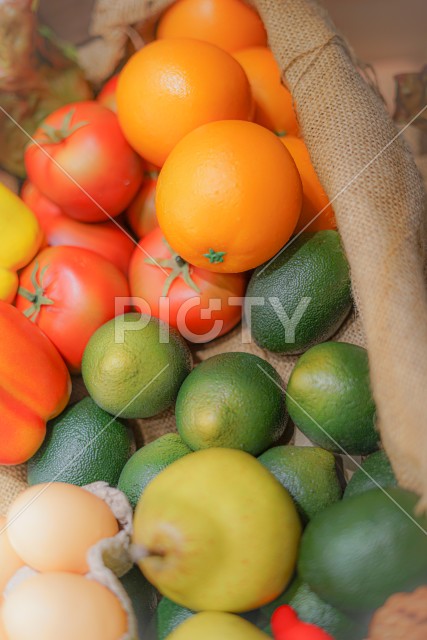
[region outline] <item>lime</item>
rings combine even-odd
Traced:
[[[257,458],[279,481],[291,495],[304,523],[331,504],[341,499],[342,491],[336,469],[335,459],[333,454],[320,448],[312,447],[286,446],[280,446],[269,449]]]
[[[122,470],[118,483],[118,487],[127,497],[133,508],[135,508],[138,501],[145,488],[152,479],[172,462],[191,452],[191,451],[183,441],[178,434],[170,433],[162,436],[140,449],[131,457]]]
[[[396,486],[397,482],[389,460],[383,449],[368,456],[364,461],[360,468],[355,471],[345,490],[344,495],[345,498],[355,495],[376,487],[385,487]]]
[[[178,332],[162,321],[135,313],[129,313],[117,317],[101,326],[91,337],[84,352],[82,366],[82,373],[85,384],[91,396],[100,407],[112,414],[127,418],[147,418],[158,414],[170,407],[174,402],[181,384],[191,370],[192,360],[188,346]]]
[[[332,452],[365,455],[377,449],[379,436],[375,428],[375,406],[370,387],[368,355],[366,350],[353,344],[338,342],[327,342],[313,347],[300,357],[292,372],[287,389],[287,406],[293,421],[313,443]]]
[[[287,418],[285,406],[285,397],[280,376],[270,364],[257,356],[246,353],[235,352],[216,355],[206,360],[197,366],[185,381],[179,392],[176,404],[176,419],[178,431],[188,446],[194,450],[216,447],[223,447],[241,449],[255,455],[259,454],[278,440],[285,430]]]

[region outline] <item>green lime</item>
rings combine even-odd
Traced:
[[[280,376],[270,364],[257,356],[248,353],[234,352],[214,356],[199,364],[186,379],[179,392],[176,404],[176,419],[178,431],[182,438],[191,449],[195,450],[213,447],[223,447],[241,449],[255,455],[259,454],[278,440],[285,430],[287,418],[285,406],[285,397]]]
[[[419,499],[414,493],[395,487],[386,489],[373,489],[334,504],[310,521],[303,535],[298,563],[298,570],[301,577],[320,598],[339,609],[356,612],[368,612],[382,606],[387,598],[396,592],[410,590],[427,582],[427,516],[416,515],[416,506]]]
[[[372,395],[370,385],[368,355],[366,350],[356,345],[340,342],[328,342],[314,346],[300,357],[292,372],[287,389],[287,407],[294,423],[313,443],[329,451],[359,455],[365,455],[378,448],[379,436],[375,428],[375,405]]]
[[[126,418],[147,418],[158,414],[170,407],[174,402],[181,384],[191,370],[192,360],[188,346],[178,332],[159,320],[135,313],[129,313],[117,317],[101,326],[91,337],[84,352],[82,366],[82,373],[85,384],[91,396],[98,405],[110,413]]]
[[[257,268],[252,275],[246,294],[245,316],[255,342],[265,349],[280,353],[300,353],[314,344],[328,339],[335,333],[350,311],[352,304],[349,266],[343,250],[338,233],[332,230],[326,230],[315,233],[304,232],[295,239],[270,262]]]
[[[118,487],[127,497],[133,508],[135,508],[142,493],[149,482],[171,463],[187,454],[191,451],[178,434],[170,433],[162,436],[140,449],[131,457],[122,470],[118,483]]]
[[[304,523],[331,504],[341,499],[342,491],[336,468],[334,455],[320,448],[314,447],[286,446],[279,446],[270,449],[263,453],[258,459],[279,481],[290,493],[302,518]]]
[[[380,450],[370,455],[365,459],[360,468],[355,471],[345,490],[344,495],[345,498],[358,494],[377,487],[388,487],[397,485],[397,481],[389,460],[384,450]]]
[[[55,481],[68,483],[81,486],[97,481],[105,481],[111,486],[116,486],[121,472],[131,454],[132,439],[126,426],[99,407],[92,399],[87,397],[69,408],[48,424],[47,435],[42,446],[28,463],[28,481],[30,485]]]

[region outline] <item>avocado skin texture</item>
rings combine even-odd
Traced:
[[[132,439],[130,432],[124,423],[99,407],[89,396],[79,402],[66,408],[62,413],[48,424],[47,435],[42,446],[28,463],[28,481],[30,485],[54,481],[82,486],[98,481],[103,481],[114,487],[117,485],[121,471],[131,455]]]
[[[273,352],[288,354],[301,353],[313,345],[329,339],[340,327],[352,307],[350,272],[338,233],[332,229],[314,233],[304,232],[293,241],[270,262],[257,268],[252,275],[247,291],[244,311],[246,322],[256,343],[261,347]],[[255,304],[248,298],[259,298],[264,304]]]
[[[389,597],[398,592],[411,591],[427,582],[427,537],[424,532],[427,528],[427,516],[415,512],[420,497],[397,486],[385,489],[372,489],[333,504],[310,521],[302,537],[298,562],[298,574],[321,599],[337,608],[350,613],[369,613],[382,606]]]

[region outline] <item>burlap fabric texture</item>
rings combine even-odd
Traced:
[[[350,264],[358,314],[350,319],[335,338],[366,346],[369,352],[372,386],[377,406],[378,424],[383,443],[401,484],[421,495],[420,505],[427,508],[427,430],[425,426],[425,386],[427,382],[427,299],[423,273],[424,253],[424,188],[414,161],[377,94],[358,71],[353,55],[321,7],[313,0],[252,0],[266,26],[270,45],[294,98],[301,129],[317,172],[335,208],[339,229]],[[151,20],[169,4],[170,0],[97,0],[91,26],[92,35],[102,36],[82,50],[82,62],[100,78],[111,72],[124,50],[127,26],[144,20]],[[277,368],[286,382],[296,358],[263,353],[255,345],[244,343],[240,329],[196,352],[196,357],[202,359],[223,351],[242,350],[260,354]],[[25,481],[22,469],[4,469],[0,470],[0,512]],[[175,427],[171,412],[151,420],[138,421],[139,439],[147,442]],[[82,394],[81,388],[76,384],[76,397]]]

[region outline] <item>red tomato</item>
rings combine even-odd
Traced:
[[[16,307],[36,323],[57,348],[71,371],[75,373],[79,373],[84,349],[91,335],[102,325],[116,315],[115,302],[116,297],[129,297],[128,283],[122,272],[114,265],[104,258],[89,250],[75,247],[49,247],[41,251],[38,255],[20,274],[20,287],[15,303]],[[118,313],[123,313],[123,307],[119,307]]]
[[[64,212],[72,217],[85,222],[106,221],[108,217],[115,217],[126,208],[137,192],[142,182],[143,170],[142,160],[129,145],[122,134],[116,115],[110,110],[95,101],[87,101],[67,105],[51,113],[37,130],[34,136],[37,142],[29,145],[25,153],[25,164],[29,179],[42,193],[60,207]]]
[[[187,340],[198,343],[207,342],[228,332],[241,320],[242,302],[246,286],[246,278],[244,274],[227,274],[217,273],[194,267],[186,263],[170,249],[165,242],[160,228],[156,228],[140,241],[132,256],[129,273],[131,293],[134,298],[134,305],[144,313],[148,313],[147,304],[150,308],[152,315],[161,319],[178,329]]]
[[[132,230],[139,239],[145,236],[151,231],[158,226],[155,204],[155,198],[158,175],[157,171],[150,171],[140,190],[129,206],[126,211],[126,218]]]
[[[117,113],[116,91],[119,74],[116,74],[109,79],[104,85],[97,97],[98,102],[115,113]]]
[[[89,249],[104,257],[114,264],[127,275],[130,259],[135,246],[135,242],[116,220],[99,223],[83,223],[73,219],[63,213],[59,207],[47,198],[28,180],[23,186],[21,193],[21,198],[33,212],[36,216],[44,233],[48,245],[55,246],[76,246]]]

